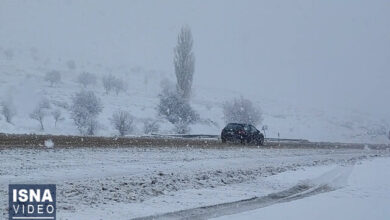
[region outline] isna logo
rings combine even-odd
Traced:
[[[9,220],[56,220],[56,184],[9,184]]]

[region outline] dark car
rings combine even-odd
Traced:
[[[248,143],[252,143],[262,145],[264,144],[264,135],[252,125],[248,124],[236,123],[230,123],[226,125],[226,127],[222,130],[221,135],[221,139],[224,144],[227,141],[237,142],[238,141],[243,144]]]

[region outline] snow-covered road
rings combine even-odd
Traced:
[[[344,220],[348,219],[359,220],[373,219],[378,220],[386,220],[390,219],[390,211],[389,207],[390,201],[390,158],[378,158],[373,160],[365,161],[360,164],[354,165],[351,174],[347,178],[345,182],[337,183],[339,189],[329,192],[315,195],[298,200],[276,204],[263,208],[231,215],[223,216],[215,219],[223,220],[238,219],[271,219],[275,220],[284,219],[309,219],[326,220],[330,219],[337,220]]]
[[[338,166],[349,166],[371,160],[378,157],[389,156],[390,152],[386,149],[382,150],[314,149],[284,149],[238,148],[208,149],[181,147],[172,148],[140,148],[81,148],[63,149],[14,149],[0,150],[0,203],[3,213],[3,217],[7,217],[7,191],[9,183],[57,183],[57,195],[58,215],[59,219],[128,219],[138,217],[159,215],[167,213],[264,196],[291,188],[301,180],[314,179],[332,169],[337,169]]]

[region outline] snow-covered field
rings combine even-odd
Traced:
[[[7,184],[12,183],[57,183],[57,202],[59,219],[128,219],[138,217],[156,215],[224,203],[264,196],[291,188],[303,181],[310,183],[323,183],[337,187],[338,194],[324,198],[337,199],[337,195],[344,196],[349,200],[354,200],[353,195],[364,197],[370,196],[369,191],[356,191],[361,187],[371,187],[364,178],[352,191],[344,184],[348,171],[345,167],[353,167],[353,172],[363,169],[366,163],[376,165],[377,157],[386,157],[380,161],[388,161],[389,149],[377,150],[321,149],[281,149],[239,148],[208,149],[181,147],[157,148],[87,148],[59,149],[55,148],[49,149],[4,149],[0,151],[0,207],[7,207]],[[389,190],[385,185],[372,196],[379,196],[379,191],[384,193],[378,203],[386,200]],[[380,175],[386,176],[387,171],[382,173],[383,166],[379,163],[378,171],[381,174],[370,176],[381,185],[383,178],[376,178]],[[317,178],[330,170],[335,170],[326,177]],[[7,210],[3,208],[3,217],[7,217]],[[204,218],[222,215],[215,213]],[[351,176],[355,184],[358,177]],[[343,191],[353,193],[349,197]],[[244,211],[239,208],[232,213]],[[250,218],[252,214],[243,213]],[[373,202],[376,197],[371,197]]]

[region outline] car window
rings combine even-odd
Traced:
[[[251,124],[250,128],[251,126],[251,131],[254,132],[256,132],[258,130],[253,126]]]
[[[242,125],[236,124],[228,124],[226,127],[226,129],[237,130],[242,129]]]

